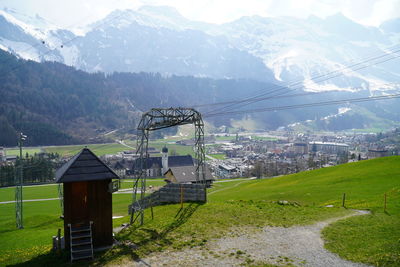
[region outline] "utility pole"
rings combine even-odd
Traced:
[[[27,136],[25,135],[21,132],[19,135],[18,146],[19,144],[20,154],[20,160],[18,168],[19,168],[19,171],[15,173],[15,205],[16,213],[16,227],[19,229],[23,229],[23,208],[22,199],[23,173],[23,166],[22,149],[23,141],[25,141]]]

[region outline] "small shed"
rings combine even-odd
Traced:
[[[112,210],[112,194],[113,188],[112,179],[119,179],[119,176],[116,174],[91,151],[86,147],[60,168],[56,173],[56,183],[63,183],[64,227],[65,247],[70,250],[70,229],[69,225],[78,225],[82,224],[91,225],[91,231],[93,248],[107,247],[113,245]]]

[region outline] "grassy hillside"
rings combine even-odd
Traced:
[[[279,225],[290,226],[296,224],[305,224],[330,217],[343,215],[348,210],[341,208],[343,193],[346,193],[346,208],[351,209],[370,209],[372,214],[342,221],[332,226],[333,234],[325,234],[328,241],[328,248],[351,260],[369,263],[374,265],[397,266],[400,262],[398,242],[400,238],[400,213],[399,198],[400,180],[399,157],[390,157],[354,163],[271,179],[253,180],[241,180],[216,183],[209,192],[209,202],[204,205],[187,207],[188,213],[192,213],[181,221],[177,212],[177,206],[167,206],[160,210],[156,209],[156,218],[152,221],[148,216],[145,226],[123,232],[118,237],[122,239],[130,240],[141,245],[134,256],[140,257],[152,251],[183,247],[202,246],[211,238],[223,236],[240,227],[261,227],[265,225]],[[102,260],[117,260],[126,256],[126,249],[117,249],[106,254]],[[292,203],[297,203],[301,206],[280,206],[275,203],[280,200],[286,200]],[[387,214],[383,213],[383,198],[385,192],[388,197]],[[354,224],[352,220],[361,220],[360,224]],[[326,205],[333,205],[333,208],[325,208]],[[354,240],[361,241],[354,245]]]
[[[245,183],[240,186],[223,189],[210,199],[221,201],[225,199],[240,200],[240,199],[255,200],[263,199],[297,201],[303,205],[322,206],[328,205],[341,206],[343,193],[346,193],[346,207],[352,209],[365,209],[371,211],[371,215],[350,218],[336,223],[325,229],[323,235],[327,242],[326,247],[332,251],[349,260],[367,263],[377,266],[400,266],[400,157],[394,157],[382,158],[354,163],[287,176],[269,180],[261,180]],[[385,193],[387,198],[387,209],[384,213],[384,197]]]
[[[233,186],[225,188],[214,188],[219,191],[209,199],[215,201],[221,201],[225,199],[238,200],[281,200],[296,201],[303,205],[320,206],[330,205],[341,206],[343,193],[346,193],[346,207],[350,209],[365,209],[371,211],[371,215],[354,217],[336,223],[323,230],[323,234],[326,241],[326,247],[330,250],[349,260],[371,264],[377,266],[400,266],[400,157],[394,157],[382,158],[343,165],[334,167],[296,174],[268,180],[258,180],[244,183],[239,186]],[[384,197],[385,193],[387,198],[387,208],[384,212]]]
[[[239,187],[233,187],[220,191],[211,198],[213,201],[234,200],[281,200],[296,201],[303,205],[315,205],[322,206],[330,204],[337,206],[341,206],[343,193],[346,193],[346,207],[358,209],[382,210],[384,193],[389,193],[388,204],[389,210],[398,211],[400,207],[395,204],[398,197],[398,191],[395,190],[400,188],[400,168],[396,166],[400,165],[400,157],[390,157],[358,162],[327,168],[304,172],[272,179],[268,179],[256,180],[243,184]]]
[[[139,245],[135,251],[123,244],[103,254],[97,254],[95,264],[103,265],[110,262],[117,263],[124,259],[142,257],[154,251],[169,250],[176,250],[186,247],[204,246],[211,239],[237,233],[243,228],[257,230],[266,225],[277,226],[289,226],[299,224],[307,224],[332,217],[343,216],[351,211],[341,208],[343,192],[347,195],[346,208],[367,209],[372,211],[372,215],[360,216],[341,221],[325,229],[324,234],[327,241],[327,248],[351,260],[369,263],[379,266],[398,266],[400,262],[399,250],[400,230],[400,168],[400,157],[389,157],[343,165],[271,179],[252,180],[244,179],[217,182],[209,191],[208,203],[202,205],[196,204],[185,204],[181,211],[180,205],[167,205],[154,208],[154,219],[149,210],[146,211],[145,225],[132,227],[118,234],[117,240],[133,242]],[[27,227],[23,230],[15,230],[12,204],[0,205],[0,229],[0,265],[13,259],[14,263],[30,260],[27,265],[63,264],[52,253],[48,253],[51,235],[55,234],[60,222],[56,222],[58,215],[58,201],[29,203],[25,204]],[[130,194],[116,194],[113,200],[113,214],[125,217],[114,220],[115,227],[130,219],[126,214],[126,207],[130,200]],[[383,212],[383,193],[387,193],[387,213]],[[293,205],[278,205],[279,200],[288,200]],[[32,237],[26,242],[22,242],[24,234]],[[323,207],[329,204],[335,206],[331,208]],[[39,190],[50,190],[50,186]],[[26,190],[31,196],[35,193]]]

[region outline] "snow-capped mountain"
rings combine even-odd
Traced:
[[[61,44],[66,31],[58,28],[39,16],[31,17],[17,12],[11,9],[0,10],[0,48],[6,51],[8,51],[22,58],[37,61],[55,61],[64,62],[64,58],[57,49]],[[69,35],[65,40],[75,37],[74,35]]]
[[[164,74],[191,75],[200,77],[204,76],[216,78],[246,78],[279,82],[292,88],[310,91],[341,91],[354,92],[367,90],[371,94],[388,93],[399,90],[400,70],[397,59],[389,60],[400,55],[400,20],[396,19],[383,23],[379,28],[360,25],[340,14],[323,19],[312,16],[307,19],[298,19],[286,17],[276,18],[267,18],[258,16],[244,17],[229,23],[218,25],[188,20],[171,7],[157,7],[145,6],[136,10],[116,10],[103,19],[89,26],[87,32],[82,36],[77,36],[69,30],[55,28],[39,17],[28,17],[9,10],[0,11],[0,48],[10,51],[22,57],[38,61],[47,60],[55,60],[91,72],[99,71],[110,72],[116,71],[127,72],[158,72]]]
[[[159,24],[150,22],[143,23],[144,19],[134,19],[144,15],[131,11],[119,11],[113,13],[103,21],[96,26],[83,37],[76,40],[75,44],[79,48],[81,61],[77,64],[79,68],[90,71],[102,71],[106,72],[121,71],[138,72],[142,71],[149,72],[157,72],[165,74],[190,75],[194,76],[220,78],[247,78],[267,81],[273,79],[272,72],[263,64],[262,60],[247,52],[231,46],[224,36],[212,36],[198,30],[188,29],[173,29],[159,26]],[[112,20],[109,24],[106,20]],[[158,21],[158,18],[153,20]]]
[[[341,14],[324,19],[310,17],[305,20],[286,17],[278,18],[265,18],[257,16],[244,17],[239,20],[216,27],[210,33],[226,36],[234,46],[246,51],[262,59],[265,64],[273,71],[276,79],[283,81],[290,85],[294,83],[296,87],[303,86],[308,91],[344,90],[349,91],[370,90],[372,94],[375,91],[399,89],[400,68],[395,60],[388,61],[384,63],[376,64],[399,54],[400,46],[399,47],[400,35],[392,32],[388,33],[380,29],[372,27],[365,27],[350,20]],[[338,70],[337,75],[320,76]],[[395,50],[398,53],[379,57]],[[333,76],[338,78],[326,79]],[[346,67],[352,65],[351,69]]]
[[[57,61],[91,72],[99,71],[110,72],[157,72],[170,75],[189,75],[201,77],[226,78],[243,78],[267,81],[274,80],[272,72],[263,64],[262,60],[245,51],[240,50],[230,45],[226,38],[222,36],[212,36],[198,30],[194,30],[188,27],[202,23],[190,22],[182,17],[175,11],[169,8],[153,8],[145,7],[135,11],[129,10],[113,12],[104,19],[90,26],[88,32],[83,36],[76,36],[71,31],[58,29],[37,29],[33,27],[27,28],[25,24],[6,12],[0,13],[0,22],[3,26],[0,32],[0,44],[2,49],[10,51],[23,58],[38,61],[46,60]],[[188,23],[187,27],[179,26]]]
[[[155,28],[165,28],[177,31],[183,31],[189,29],[193,29],[205,31],[214,25],[202,22],[192,21],[184,17],[174,8],[166,6],[143,6],[136,10],[117,10],[112,12],[104,19],[90,25],[89,27],[92,28],[101,27],[106,24],[116,28],[129,26],[134,21],[140,25]]]

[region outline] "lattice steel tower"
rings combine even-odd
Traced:
[[[23,180],[23,166],[22,149],[23,141],[25,141],[27,136],[25,135],[21,132],[19,136],[18,143],[20,151],[19,165],[14,175],[15,189],[15,202],[16,222],[16,226],[19,230],[23,228],[23,198],[22,194]]]
[[[201,114],[197,111],[191,108],[154,108],[143,114],[137,129],[137,152],[139,155],[139,165],[137,170],[135,170],[136,179],[133,186],[133,196],[131,208],[131,213],[130,224],[134,223],[140,216],[140,224],[143,224],[144,216],[144,207],[141,207],[139,199],[141,200],[145,197],[147,169],[146,165],[149,157],[148,150],[149,132],[175,126],[190,124],[194,124],[195,128],[195,153],[196,175],[196,181],[206,186],[205,177],[205,157],[204,134],[204,125]]]

